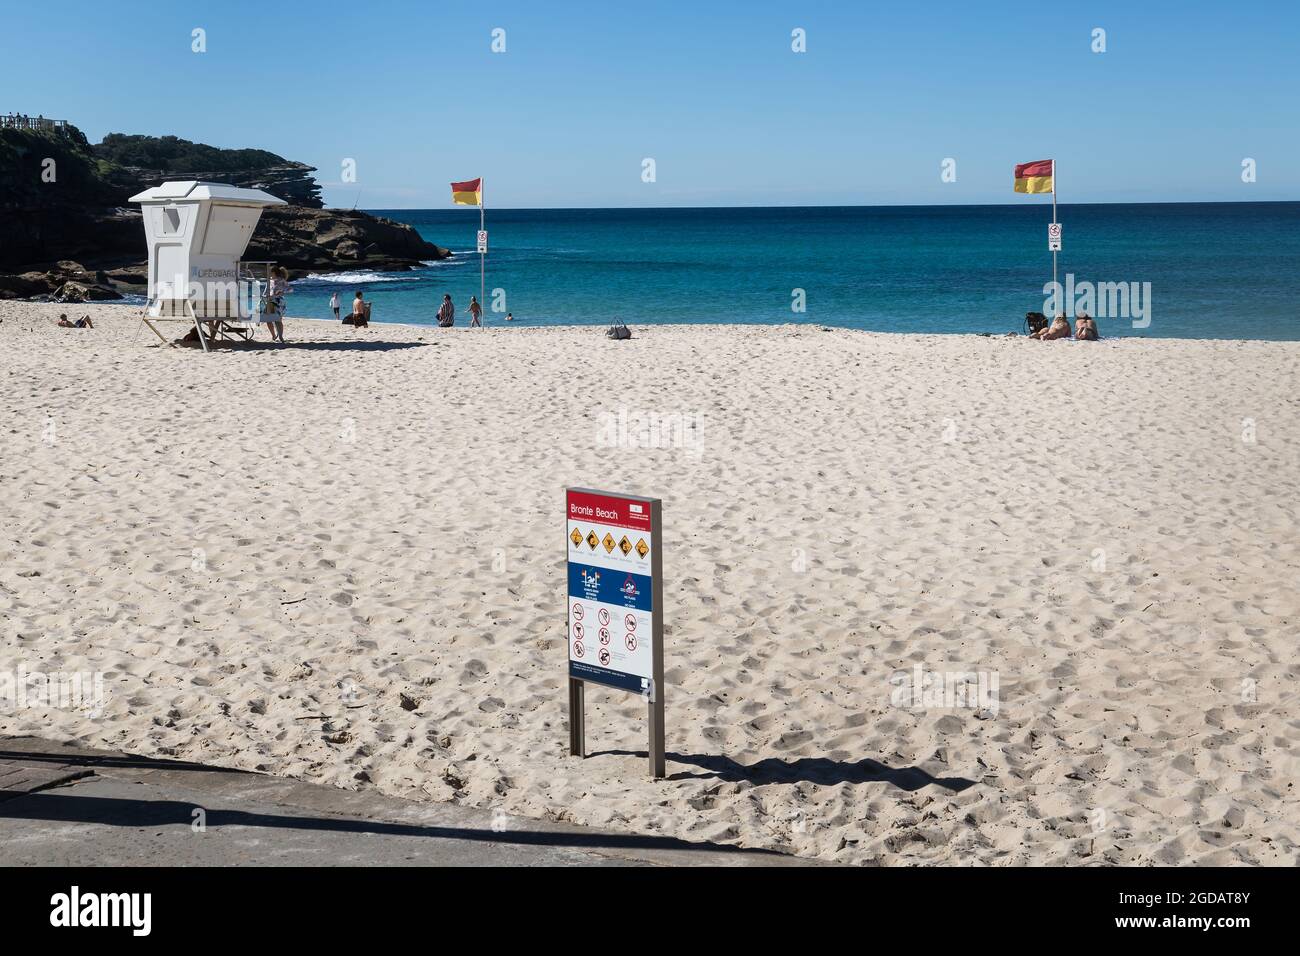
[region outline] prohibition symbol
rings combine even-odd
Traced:
[[[573,617],[579,621],[583,619],[585,612],[583,605],[580,603],[575,603],[572,609]]]
[[[601,627],[598,632],[601,645],[608,645],[610,642],[610,634],[607,628]]]
[[[649,547],[644,539],[640,539],[636,546],[636,550],[640,558],[644,559],[649,551]]]
[[[625,645],[629,651],[635,651],[638,645],[637,636],[633,633],[630,632],[625,635]]]
[[[607,553],[611,553],[616,545],[615,541],[612,537],[612,535],[607,532],[603,541],[603,544]]]
[[[573,650],[576,657],[581,658],[585,655],[585,648],[581,641],[575,641],[573,645]]]
[[[580,546],[583,539],[580,530],[575,527],[571,533],[570,538],[574,546]]]
[[[575,622],[573,625],[573,633],[575,638],[581,640],[584,636],[585,631],[584,626],[580,623]]]
[[[596,548],[600,540],[593,529],[588,535],[586,539],[589,546],[593,551]]]
[[[608,649],[602,647],[598,654],[598,659],[601,664],[606,666],[609,664],[611,656]]]
[[[623,555],[626,557],[632,549],[632,545],[625,534],[619,542],[619,547]]]
[[[625,625],[628,631],[635,631],[637,622],[635,615],[629,613],[625,617]]]
[[[602,625],[607,625],[610,623],[611,617],[607,608],[600,608],[598,612],[598,619]]]

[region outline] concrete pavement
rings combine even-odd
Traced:
[[[416,803],[368,791],[349,791],[270,776],[94,750],[29,737],[0,739],[0,866],[113,865],[213,866],[336,865],[546,866],[567,865],[800,865],[807,862],[783,855],[686,842],[659,836],[609,832],[440,803]]]

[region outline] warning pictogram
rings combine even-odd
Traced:
[[[572,608],[572,614],[575,620],[581,621],[585,614],[585,609],[581,603],[575,603]]]
[[[570,538],[575,547],[580,545],[583,539],[580,531],[576,526],[571,533]]]
[[[574,638],[581,640],[584,636],[584,625],[579,622],[575,622],[572,627]]]
[[[616,543],[611,534],[607,532],[603,541],[603,544],[607,553],[611,553],[616,545]]]
[[[643,537],[638,542],[636,546],[636,550],[640,558],[644,559],[649,551],[649,547]]]
[[[610,633],[606,627],[601,627],[598,632],[601,645],[608,645],[610,642]]]
[[[576,657],[580,658],[584,656],[585,652],[585,648],[581,641],[575,641],[573,645],[573,651]]]
[[[598,619],[602,625],[607,625],[610,623],[611,617],[609,609],[601,607],[598,612]]]
[[[625,534],[619,542],[619,547],[623,555],[627,557],[633,546]]]
[[[636,634],[630,632],[625,635],[625,645],[630,652],[635,651],[638,645]]]
[[[625,617],[625,625],[628,631],[634,631],[637,625],[637,621],[635,615],[629,613]]]
[[[586,540],[590,548],[594,550],[599,543],[599,539],[594,530],[592,530],[587,536]]]
[[[611,657],[610,651],[606,648],[602,647],[598,654],[598,659],[601,664],[606,666],[609,664]]]

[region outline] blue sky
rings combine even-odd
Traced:
[[[1057,158],[1060,195],[1064,202],[1299,200],[1300,4],[1293,2],[1015,2],[593,3],[279,2],[0,2],[0,109],[70,119],[95,142],[107,132],[169,134],[224,147],[260,147],[317,166],[329,205],[398,209],[447,205],[449,180],[485,176],[488,207],[1037,202],[1010,193],[1013,164],[1040,158]],[[206,30],[207,53],[191,52],[193,29]],[[941,162],[956,159],[956,182],[940,182]],[[790,50],[794,28],[806,30],[807,53]],[[340,183],[342,162],[356,160],[356,183]],[[1106,53],[1092,53],[1092,30],[1106,30]],[[1257,182],[1241,182],[1244,158],[1257,162]],[[506,52],[491,52],[493,28],[505,29]],[[642,182],[643,159],[655,159],[656,182]]]

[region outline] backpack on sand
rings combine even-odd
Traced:
[[[610,327],[606,332],[606,337],[617,340],[630,339],[632,334],[626,324],[622,323],[618,323]]]

